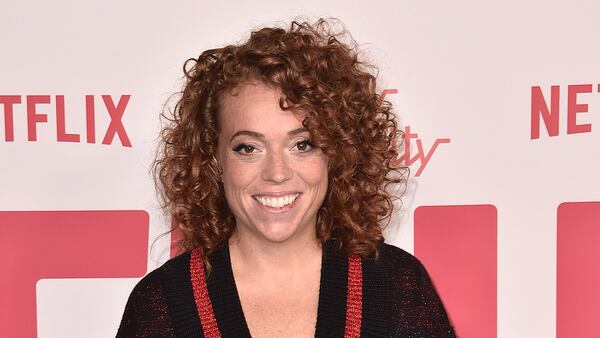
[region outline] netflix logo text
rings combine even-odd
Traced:
[[[97,143],[97,131],[103,134],[101,144],[110,145],[115,141],[115,135],[122,147],[132,147],[131,143],[122,120],[131,95],[121,95],[117,99],[110,95],[85,95],[85,106],[70,113],[80,116],[85,111],[85,130],[74,131],[69,129],[66,122],[65,95],[0,95],[0,109],[3,109],[4,121],[4,142],[15,142],[15,128],[27,128],[27,141],[33,142],[38,141],[38,128],[44,128],[44,124],[53,118],[56,123],[56,142],[71,142],[76,143],[83,142],[82,137],[88,145]],[[15,109],[20,105],[24,105],[26,112],[26,125],[15,125]],[[96,118],[108,119],[109,123],[106,130],[98,131],[96,125]],[[97,106],[104,106],[96,110]],[[101,100],[101,104],[96,103]]]
[[[600,93],[600,83],[596,87],[592,84],[576,84],[567,86],[553,85],[548,88],[543,88],[540,86],[535,86],[531,87],[531,124],[530,139],[536,139],[540,138],[541,121],[543,121],[544,126],[549,137],[559,136],[559,128],[561,101],[561,90],[565,96],[566,94],[567,104],[566,134],[588,133],[592,131],[592,124],[583,122],[577,119],[583,117],[582,114],[589,113],[588,100],[592,93]]]

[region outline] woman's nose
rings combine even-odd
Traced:
[[[289,164],[285,154],[283,151],[271,151],[268,155],[267,153],[265,164],[263,168],[262,177],[265,181],[276,183],[280,183],[284,182],[288,180],[292,177],[292,170]]]

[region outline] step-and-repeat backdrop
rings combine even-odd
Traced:
[[[182,62],[206,49],[241,41],[254,26],[284,24],[299,15],[312,19],[322,16],[340,18],[363,48],[363,56],[379,66],[380,92],[393,103],[406,138],[398,159],[411,167],[411,175],[401,209],[386,232],[386,240],[415,254],[427,266],[461,338],[599,337],[600,269],[600,79],[599,6],[598,1],[345,1],[159,2],[137,1],[5,1],[0,9],[0,337],[109,337],[115,335],[128,294],[138,280],[170,257],[170,236],[160,237],[170,222],[158,207],[150,169],[160,125],[159,115],[169,96],[180,88]]]

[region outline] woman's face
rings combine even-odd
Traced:
[[[302,125],[302,120],[291,112],[282,110],[279,106],[280,91],[261,84],[244,84],[236,88],[233,95],[226,93],[222,99],[221,111],[219,116],[220,128],[218,152],[217,159],[223,170],[222,178],[227,202],[236,219],[236,233],[260,242],[280,243],[292,239],[314,238],[318,211],[324,200],[328,187],[327,159],[321,150],[312,146],[309,133]]]

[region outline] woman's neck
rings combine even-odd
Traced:
[[[235,270],[242,272],[243,271],[257,275],[270,276],[276,276],[280,278],[292,277],[307,270],[313,270],[316,266],[320,269],[322,254],[322,244],[314,234],[275,243],[271,242],[257,241],[250,237],[236,231],[229,240],[229,248],[232,264]]]

